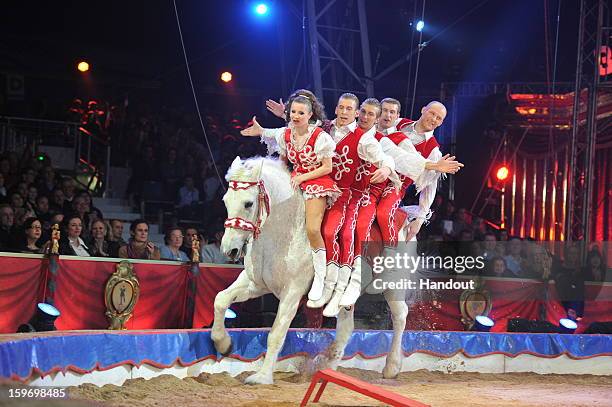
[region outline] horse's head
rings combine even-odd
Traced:
[[[243,161],[237,156],[228,171],[226,177],[229,187],[223,198],[227,211],[228,217],[225,222],[226,231],[221,243],[221,251],[233,260],[237,260],[245,255],[246,245],[251,237],[257,238],[264,221],[269,212],[269,198],[262,180],[261,175],[263,160],[255,160]]]

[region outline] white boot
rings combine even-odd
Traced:
[[[321,297],[316,301],[308,300],[306,305],[310,308],[319,308],[325,305],[331,298],[338,279],[338,265],[331,262],[327,264],[326,270],[327,269],[325,278],[323,286],[323,293]]]
[[[335,287],[333,295],[331,299],[323,311],[323,315],[327,317],[335,317],[339,313],[340,307],[339,303],[346,288],[348,284],[350,277],[352,268],[347,265],[342,265],[338,272],[338,280]]]
[[[355,304],[361,293],[361,260],[362,260],[361,256],[357,256],[354,261],[353,268],[350,276],[350,280],[346,289],[340,300],[339,305],[341,307],[349,307]]]
[[[323,295],[324,283],[326,275],[327,270],[326,259],[326,248],[320,248],[312,250],[312,255],[314,270],[314,277],[312,285],[310,290],[308,294],[308,299],[315,301],[320,299]]]

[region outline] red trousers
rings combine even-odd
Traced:
[[[339,240],[339,235],[347,215],[347,208],[351,199],[351,189],[342,189],[342,193],[339,198],[335,201],[331,208],[326,211],[322,223],[321,232],[325,244],[328,263],[333,262],[339,265],[341,254],[341,248]]]
[[[382,239],[385,245],[393,247],[397,245],[399,231],[406,221],[407,215],[404,211],[399,209],[403,197],[405,192],[405,188],[401,188],[399,192],[394,188],[388,186],[383,192],[376,210],[376,219],[381,231]]]
[[[357,224],[357,217],[361,201],[366,196],[367,192],[354,189],[351,189],[351,198],[347,206],[346,213],[346,217],[341,229],[338,237],[340,245],[340,265],[352,266],[355,250],[355,231]]]
[[[375,185],[370,185],[368,193],[362,199],[358,212],[355,233],[355,245],[354,250],[355,256],[363,255],[362,251],[364,243],[371,240],[371,233],[373,224],[376,219],[377,208],[383,191],[383,189]]]

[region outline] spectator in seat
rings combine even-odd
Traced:
[[[35,211],[36,215],[44,225],[46,222],[47,224],[51,221],[52,214],[49,207],[49,201],[47,197],[48,196],[40,195],[36,198],[35,207]]]
[[[524,261],[521,255],[522,247],[522,240],[518,237],[513,237],[507,242],[508,250],[508,254],[503,258],[506,262],[507,269],[516,277],[525,277],[524,273],[524,269],[523,265]]]
[[[76,183],[74,179],[70,178],[65,178],[61,184],[61,188],[63,192],[64,196],[64,210],[69,209],[70,205],[75,197],[76,195]]]
[[[215,232],[214,236],[210,243],[202,246],[201,262],[205,263],[222,264],[227,264],[233,262],[227,256],[220,251],[220,247],[224,232],[224,228],[218,228]]]
[[[62,189],[57,188],[52,192],[50,202],[50,206],[51,210],[55,213],[63,213],[64,211],[64,206],[66,202],[64,193]]]
[[[7,189],[5,185],[5,179],[4,174],[0,172],[0,201],[3,202],[6,200],[8,192],[7,193]]]
[[[487,263],[487,267],[486,274],[493,277],[515,277],[507,270],[506,263],[503,257],[494,257],[490,259]]]
[[[22,253],[42,253],[42,246],[37,243],[41,240],[42,232],[42,222],[38,219],[34,217],[31,217],[26,219],[23,225],[23,230],[22,234],[20,238],[21,241],[16,249],[18,251]]]
[[[85,200],[88,210],[89,213],[91,214],[90,217],[92,221],[96,219],[102,219],[104,218],[102,213],[99,209],[94,206],[93,205],[93,200],[91,195],[90,192],[86,191],[81,191],[77,196],[82,198]]]
[[[195,237],[199,238],[199,231],[194,227],[190,226],[185,229],[184,237],[182,245],[180,249],[182,251],[187,255],[190,260],[192,259],[192,248],[193,238]],[[206,243],[200,240],[201,247]]]
[[[59,246],[59,255],[66,255],[86,257],[91,256],[89,249],[82,238],[83,223],[81,218],[77,215],[73,214],[64,218],[64,231],[60,237]]]
[[[560,301],[567,313],[568,318],[576,320],[581,320],[584,313],[584,277],[582,273],[583,269],[580,265],[580,252],[577,246],[569,244],[565,247],[563,261],[556,257],[553,259],[552,270],[552,275],[555,281],[557,291]]]
[[[488,232],[483,236],[483,241],[481,247],[481,255],[487,260],[488,260],[496,256],[496,252],[497,240],[494,233]]]
[[[601,282],[606,280],[606,267],[602,256],[599,251],[595,247],[587,254],[586,268],[583,274],[585,278],[590,281]]]
[[[167,230],[164,240],[165,240],[165,245],[161,249],[161,260],[172,260],[186,262],[191,261],[183,251],[181,251],[181,247],[183,243],[183,232],[181,228],[177,227],[172,227]]]
[[[130,226],[130,231],[131,237],[128,243],[120,248],[118,253],[120,258],[141,259],[160,260],[160,249],[148,240],[149,228],[148,222],[143,219],[137,219],[132,222]]]
[[[110,221],[111,231],[109,239],[111,241],[117,242],[119,246],[122,246],[126,244],[126,243],[123,238],[123,234],[124,226],[122,221],[117,219],[113,219]]]
[[[15,233],[14,221],[15,217],[13,208],[5,203],[0,206],[0,250],[5,251],[10,251],[13,245]]]
[[[91,231],[91,237],[89,241],[89,244],[91,255],[97,257],[112,257],[118,253],[119,247],[118,242],[108,241],[107,236],[108,226],[102,219],[98,219],[92,222]]]
[[[50,196],[55,189],[57,185],[55,177],[55,171],[51,166],[47,165],[42,169],[41,174],[40,180],[37,184],[38,191],[40,194]]]
[[[197,215],[198,209],[198,204],[200,203],[199,192],[197,188],[195,188],[194,183],[193,177],[187,175],[184,180],[184,186],[179,189],[178,206],[179,213],[181,217],[185,218],[192,219]]]

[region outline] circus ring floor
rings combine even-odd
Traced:
[[[70,398],[55,405],[86,403],[139,406],[160,405],[296,405],[301,399],[308,385],[310,375],[319,367],[318,362],[334,336],[334,330],[290,330],[280,355],[274,385],[248,386],[241,384],[245,377],[261,365],[268,331],[256,329],[230,330],[234,346],[233,353],[224,358],[213,349],[209,330],[89,331],[62,331],[46,333],[0,335],[0,377],[3,381],[0,404],[17,405],[24,401],[6,398],[8,389],[20,386],[67,386]],[[391,339],[390,331],[355,331],[348,345],[341,367],[345,372],[431,405],[609,405],[612,394],[612,335],[582,335],[408,331],[403,336],[404,359],[400,376],[396,379],[383,379],[380,374]],[[321,401],[323,405],[380,405],[374,401],[330,385]]]

